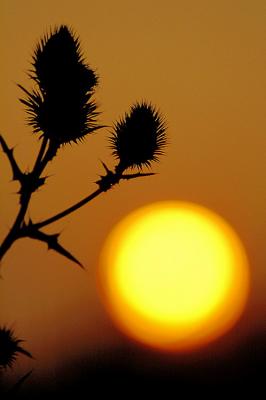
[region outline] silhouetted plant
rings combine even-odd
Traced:
[[[132,168],[136,167],[140,169],[144,166],[150,167],[153,161],[158,161],[158,157],[163,153],[163,149],[166,143],[165,130],[165,126],[163,121],[157,110],[150,104],[143,102],[140,104],[136,104],[132,106],[129,114],[126,114],[124,118],[117,122],[114,127],[114,131],[110,139],[113,155],[120,160],[116,170],[123,171],[128,168]]]
[[[102,127],[97,124],[96,119],[98,115],[96,103],[91,98],[98,83],[98,79],[94,71],[86,65],[81,54],[79,40],[77,40],[66,26],[62,26],[54,31],[50,36],[45,36],[35,50],[32,64],[33,68],[30,75],[37,85],[38,89],[29,92],[19,84],[19,86],[27,95],[27,99],[21,99],[21,102],[25,104],[29,115],[29,124],[33,126],[34,132],[41,132],[44,137],[49,140],[52,149],[54,154],[61,144],[76,142],[81,139],[86,135]]]
[[[148,102],[135,103],[125,117],[114,123],[113,129],[109,136],[109,140],[113,155],[118,162],[113,171],[102,162],[105,172],[96,183],[98,187],[95,191],[65,210],[45,220],[38,222],[34,222],[26,217],[32,194],[45,183],[46,178],[43,174],[48,163],[56,156],[57,152],[62,146],[72,142],[78,143],[90,134],[104,127],[96,122],[99,114],[97,104],[93,98],[98,82],[98,78],[95,72],[86,64],[80,49],[80,42],[71,29],[63,24],[44,36],[36,46],[33,57],[32,66],[29,75],[34,84],[34,89],[29,90],[18,84],[25,96],[19,100],[25,105],[28,116],[28,122],[34,133],[38,133],[41,141],[40,149],[31,172],[23,172],[15,159],[13,149],[9,148],[3,137],[0,135],[0,143],[8,158],[13,174],[13,180],[19,181],[20,209],[12,227],[0,247],[0,261],[17,239],[27,237],[45,242],[48,247],[80,265],[82,264],[67,250],[58,242],[59,234],[47,234],[40,229],[75,211],[122,180],[128,180],[155,174],[151,172],[143,173],[141,169],[145,166],[149,167],[163,152],[166,142],[166,129],[164,121],[158,110]],[[138,168],[136,173],[124,173],[129,169]]]
[[[13,330],[3,325],[0,329],[0,374],[5,371],[9,368],[13,368],[14,365],[20,353],[30,358],[33,358],[31,353],[23,348],[21,344],[25,341],[17,338],[14,334]],[[25,381],[28,379],[32,372],[32,370],[25,374],[10,388],[5,391],[5,394],[8,395],[16,394]]]
[[[32,358],[31,353],[24,349],[20,344],[24,341],[15,337],[14,332],[10,328],[4,327],[0,327],[0,367],[5,369],[8,367],[12,368],[13,365],[17,358],[19,354],[23,354],[28,357]]]

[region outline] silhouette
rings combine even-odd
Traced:
[[[118,349],[105,349],[92,355],[84,354],[77,354],[57,372],[56,379],[52,375],[50,380],[45,379],[42,381],[30,380],[21,388],[21,392],[25,397],[34,399],[45,398],[50,395],[67,396],[72,395],[73,398],[79,398],[78,393],[82,393],[84,398],[89,398],[95,391],[100,398],[108,398],[115,394],[117,398],[137,397],[152,398],[160,396],[165,399],[192,398],[198,398],[201,394],[208,398],[219,398],[219,394],[226,398],[230,398],[230,394],[234,395],[250,394],[249,399],[257,398],[255,393],[264,393],[265,387],[265,380],[266,360],[265,356],[266,346],[265,331],[261,332],[246,339],[228,353],[217,355],[215,348],[211,346],[208,352],[204,351],[192,355],[186,354],[176,356],[169,354],[165,355],[142,349],[122,340]]]
[[[33,358],[31,353],[23,348],[21,344],[23,340],[16,338],[14,334],[13,330],[4,326],[0,327],[0,377],[1,379],[1,375],[2,371],[8,368],[12,368],[19,354],[22,354],[30,358]],[[23,375],[12,387],[8,389],[4,389],[5,394],[15,394],[32,373],[32,371],[30,371]],[[1,393],[1,382],[0,378],[0,393]]]
[[[113,171],[108,168],[106,164],[102,162],[105,174],[95,183],[99,186],[96,190],[65,210],[43,221],[36,222],[27,218],[27,213],[33,193],[45,184],[46,180],[44,173],[47,164],[52,161],[62,147],[70,143],[81,143],[87,136],[106,126],[98,125],[97,118],[99,114],[97,104],[93,98],[98,82],[98,77],[85,61],[80,48],[80,43],[78,38],[68,26],[62,25],[44,36],[37,45],[33,54],[32,65],[29,76],[34,83],[34,89],[29,90],[18,84],[25,96],[19,100],[26,108],[28,124],[32,127],[34,133],[39,134],[40,146],[35,163],[30,172],[23,172],[15,159],[13,149],[9,148],[4,138],[0,135],[0,144],[9,161],[13,174],[13,180],[19,181],[20,208],[13,225],[4,240],[0,248],[0,261],[16,240],[26,237],[45,242],[48,247],[82,267],[81,262],[59,243],[59,233],[47,234],[40,229],[75,211],[123,180],[128,180],[153,175],[152,172],[142,173],[142,167],[151,167],[152,162],[156,162],[166,146],[166,126],[163,118],[155,107],[147,102],[135,103],[125,117],[114,124],[109,139],[112,154],[118,162]],[[136,173],[125,173],[126,169],[138,169]]]
[[[9,328],[2,326],[4,327],[0,327],[0,369],[3,368],[12,367],[19,353],[31,358],[33,358],[30,352],[21,347],[23,340],[19,339],[14,336],[14,332]]]
[[[97,119],[99,115],[98,106],[94,99],[95,90],[98,84],[98,77],[93,69],[86,63],[81,51],[79,39],[68,26],[63,25],[44,35],[41,39],[34,50],[31,68],[28,75],[34,84],[34,89],[27,89],[19,84],[24,96],[19,99],[26,109],[28,123],[32,128],[34,134],[39,135],[40,147],[33,166],[29,172],[22,171],[14,156],[14,149],[10,148],[4,138],[0,134],[0,144],[7,157],[13,174],[12,179],[19,182],[19,209],[13,225],[0,246],[0,262],[16,240],[26,237],[44,242],[51,249],[82,267],[81,262],[59,243],[59,233],[47,234],[41,229],[75,211],[123,180],[128,180],[153,175],[152,172],[143,173],[141,169],[145,166],[150,167],[152,162],[157,161],[166,144],[166,128],[163,118],[155,107],[146,102],[136,103],[121,121],[115,123],[109,140],[113,155],[118,162],[113,172],[103,161],[104,174],[96,181],[97,189],[65,210],[42,221],[33,221],[26,216],[32,196],[36,190],[42,187],[46,183],[45,168],[52,161],[60,149],[70,143],[80,144],[88,136],[106,126],[98,124]],[[32,358],[32,354],[20,346],[22,340],[16,338],[12,330],[0,326],[0,368],[12,367],[19,353]],[[18,391],[22,384],[30,376],[31,371],[21,377],[8,393],[12,394]],[[137,172],[125,173],[129,169],[137,168]]]

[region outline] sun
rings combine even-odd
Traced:
[[[215,213],[201,206],[189,203],[165,201],[148,205],[137,210],[125,217],[110,233],[103,248],[100,260],[99,276],[100,290],[104,303],[114,322],[125,334],[143,344],[163,350],[184,351],[196,348],[212,341],[226,332],[235,324],[244,309],[249,289],[249,271],[247,257],[241,241],[228,223]]]

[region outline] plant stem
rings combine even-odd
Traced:
[[[26,196],[25,199],[21,205],[19,212],[15,221],[12,227],[0,247],[0,260],[2,259],[5,254],[9,249],[16,239],[20,238],[19,237],[18,233],[22,222],[24,219],[27,209],[30,198],[29,194],[26,199]]]
[[[26,193],[21,192],[21,202],[19,211],[14,223],[12,227],[2,243],[0,247],[0,261],[5,254],[16,240],[20,237],[19,233],[26,214],[31,197],[34,190],[30,190]],[[48,161],[44,162],[45,157],[44,155],[47,144],[47,139],[43,137],[43,140],[31,174],[33,181],[40,176]],[[23,186],[22,189],[23,191]]]
[[[105,191],[107,191],[100,188],[98,188],[98,189],[75,204],[63,211],[49,218],[48,219],[35,224],[34,225],[35,228],[39,229],[52,223],[66,216],[80,208],[92,200]]]
[[[44,155],[45,151],[48,141],[49,140],[45,137],[43,137],[43,140],[40,148],[39,153],[36,159],[36,161],[33,168],[33,172],[38,170]]]
[[[82,207],[83,206],[101,194],[109,190],[116,184],[118,184],[121,179],[127,180],[136,179],[134,178],[149,176],[154,175],[154,173],[145,173],[127,174],[123,175],[121,172],[117,172],[113,173],[104,165],[108,174],[101,179],[101,180],[97,182],[99,184],[99,188],[95,191],[78,202],[61,212],[45,220],[38,223],[34,224],[34,228],[39,229],[61,219]],[[106,185],[104,184],[105,178],[107,178]]]

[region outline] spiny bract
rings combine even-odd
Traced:
[[[29,91],[20,85],[19,86],[27,96],[26,99],[19,99],[26,106],[29,117],[28,122],[34,128],[34,132],[40,132],[51,141],[58,145],[58,147],[62,144],[81,139],[86,135],[100,128],[96,120],[99,113],[95,101],[91,99],[98,82],[98,78],[95,73],[84,61],[80,48],[80,44],[79,40],[67,26],[63,25],[43,37],[37,45],[34,52],[32,64],[33,68],[30,72],[30,76],[37,85],[37,88]]]
[[[158,161],[158,157],[163,154],[163,150],[166,144],[166,127],[164,121],[159,113],[154,106],[145,102],[137,103],[132,106],[129,113],[126,113],[124,117],[117,122],[114,126],[113,132],[110,138],[111,147],[113,150],[113,154],[119,161],[118,169],[123,170],[130,167],[136,167],[140,169],[144,166],[150,166],[153,161]]]
[[[0,368],[2,367],[3,368],[12,367],[19,353],[23,354],[31,358],[32,358],[32,355],[26,350],[24,349],[19,345],[24,341],[20,339],[17,339],[14,335],[13,331],[11,329],[4,327],[0,327]]]

